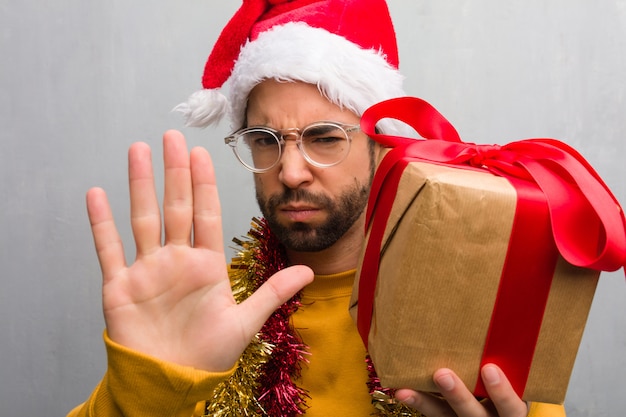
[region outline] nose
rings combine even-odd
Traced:
[[[313,178],[310,165],[306,160],[298,148],[295,140],[289,140],[285,137],[285,142],[283,146],[281,158],[279,165],[279,179],[283,184],[289,188],[294,189],[301,187],[312,182]]]

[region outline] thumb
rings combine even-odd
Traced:
[[[249,323],[249,336],[251,337],[258,332],[272,313],[304,287],[313,281],[313,272],[310,268],[303,265],[298,265],[283,269],[272,276],[254,293],[240,305],[243,322]]]

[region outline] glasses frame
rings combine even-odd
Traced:
[[[240,129],[224,138],[225,143],[232,148],[233,152],[238,160],[245,168],[254,173],[264,173],[269,171],[278,165],[282,157],[283,149],[286,143],[286,137],[291,136],[296,136],[295,142],[300,153],[309,164],[319,168],[326,168],[334,166],[344,161],[350,152],[352,139],[351,133],[360,131],[360,124],[349,124],[341,122],[324,120],[309,124],[301,129],[297,128],[274,129],[267,126],[252,126]],[[345,134],[348,144],[348,148],[343,157],[337,161],[329,164],[320,163],[312,159],[303,148],[302,143],[302,133],[306,130],[321,125],[332,125],[339,128]],[[237,142],[247,133],[256,131],[260,131],[269,133],[273,135],[279,144],[278,155],[275,162],[270,166],[266,168],[257,168],[246,163],[242,158],[237,151]]]

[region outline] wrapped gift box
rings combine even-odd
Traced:
[[[494,148],[477,152],[481,159],[474,166],[427,162],[411,156],[412,151],[395,149],[396,159],[406,161],[381,174],[379,165],[368,209],[368,231],[357,274],[351,308],[382,385],[386,387],[436,391],[432,376],[435,370],[443,367],[452,368],[477,396],[487,396],[479,377],[480,365],[490,362],[501,366],[523,400],[557,403],[563,402],[599,275],[599,270],[574,266],[561,256],[554,241],[551,221],[554,211],[540,187],[528,178],[510,178],[490,172],[482,166],[486,154],[493,153]],[[588,240],[593,246],[605,237],[592,220]],[[624,215],[615,209],[620,226],[624,232]],[[384,181],[394,175],[398,178],[392,186]],[[370,294],[366,306],[364,294]],[[621,257],[616,266],[624,265]],[[425,156],[432,152],[426,147]]]

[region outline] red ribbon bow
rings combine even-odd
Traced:
[[[427,102],[412,96],[383,101],[365,111],[361,120],[361,129],[373,139],[382,144],[394,148],[377,169],[388,171],[398,157],[418,159],[427,162],[456,165],[464,165],[487,170],[496,175],[532,181],[537,184],[547,197],[554,239],[561,255],[573,265],[599,270],[614,271],[626,265],[626,222],[623,211],[617,200],[597,173],[577,151],[562,142],[552,139],[528,139],[504,145],[480,145],[461,142],[457,133],[450,123]],[[393,118],[407,123],[428,140],[419,140],[375,133],[375,123],[384,118]],[[376,180],[372,188],[367,218],[368,226],[382,182]],[[384,177],[381,171],[380,180]]]

